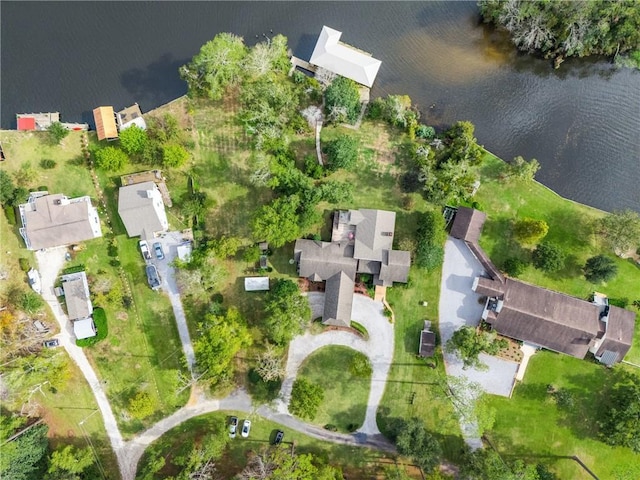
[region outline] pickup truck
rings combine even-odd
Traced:
[[[139,246],[142,253],[143,258],[146,260],[151,260],[151,255],[149,250],[148,243],[144,240],[139,241]]]

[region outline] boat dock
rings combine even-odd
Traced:
[[[60,121],[60,116],[59,112],[50,112],[44,113],[22,113],[16,114],[17,126],[17,130],[28,131],[33,130],[40,131],[47,130],[51,124]]]
[[[289,76],[291,76],[297,67],[305,70],[315,74],[317,70],[317,66],[313,65],[307,61],[294,56],[292,56],[290,60],[291,60],[292,66],[289,72]]]

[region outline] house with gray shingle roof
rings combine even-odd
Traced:
[[[151,239],[157,234],[168,231],[168,222],[161,193],[156,183],[150,181],[123,186],[119,188],[118,208],[118,212],[125,226],[129,237],[135,237],[139,236],[143,239]]]
[[[392,286],[394,282],[407,282],[410,265],[410,252],[392,249],[395,227],[395,212],[367,209],[334,212],[332,238],[331,242],[302,239],[296,241],[294,249],[294,258],[298,266],[299,275],[315,282],[325,281],[325,303],[323,315],[323,323],[338,326],[350,326],[354,286],[357,273],[371,274],[375,285]]]
[[[478,243],[486,215],[482,212],[466,207],[459,207],[453,221],[451,236],[464,241],[486,270],[486,275],[475,278],[472,289],[477,293],[487,297],[482,317],[499,334],[547,349],[583,359],[590,351],[600,363],[610,365],[621,361],[629,350],[633,341],[635,312],[609,305],[606,297],[596,293],[592,302],[553,291],[502,275]]]

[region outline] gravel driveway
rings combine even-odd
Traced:
[[[317,335],[307,333],[294,339],[290,344],[285,376],[280,393],[280,400],[276,404],[276,410],[282,413],[288,413],[288,404],[291,397],[291,392],[298,370],[303,362],[310,354],[323,347],[331,345],[340,345],[349,347],[361,352],[368,356],[372,364],[372,375],[370,393],[364,423],[357,431],[363,435],[381,435],[376,422],[376,414],[383,395],[389,370],[393,358],[394,340],[393,326],[384,315],[382,303],[373,300],[366,296],[355,294],[353,302],[352,319],[362,324],[367,330],[369,334],[369,339],[365,340],[356,334],[345,331],[330,331]],[[324,293],[313,292],[308,294],[314,317],[321,315],[324,298]]]

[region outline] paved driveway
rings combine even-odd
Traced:
[[[317,335],[313,335],[308,332],[301,336],[296,337],[290,344],[285,376],[280,393],[280,401],[276,403],[276,408],[279,412],[288,413],[288,404],[291,397],[291,390],[299,368],[305,359],[316,350],[329,345],[340,345],[349,347],[361,352],[368,356],[372,364],[372,375],[370,393],[364,423],[357,432],[367,435],[380,435],[376,420],[376,414],[383,395],[390,366],[393,358],[394,340],[393,326],[384,315],[382,303],[373,300],[366,296],[355,294],[353,304],[352,319],[365,326],[369,334],[369,339],[365,340],[358,335],[345,331],[330,331]],[[314,318],[321,315],[324,298],[324,293],[313,292],[308,294]]]
[[[439,307],[440,329],[443,346],[451,338],[455,330],[465,325],[476,326],[481,318],[484,305],[479,302],[480,295],[473,292],[472,285],[475,277],[484,273],[484,269],[463,241],[449,237],[446,242]],[[489,369],[481,370],[473,368],[463,369],[463,363],[455,354],[444,351],[445,368],[448,375],[465,378],[472,382],[478,383],[485,392],[509,397],[518,367],[517,363],[484,354],[480,354],[480,359]],[[482,442],[478,436],[476,423],[469,418],[461,424],[466,443],[473,448],[482,448]]]
[[[180,338],[183,348],[189,370],[193,373],[193,367],[195,363],[195,356],[187,325],[185,314],[180,297],[180,293],[175,278],[175,268],[170,265],[177,256],[177,246],[183,243],[183,238],[181,232],[167,232],[160,238],[155,239],[149,246],[151,250],[152,258],[151,263],[155,264],[161,278],[162,283],[161,287],[167,293],[173,309]],[[153,250],[153,243],[160,242],[164,252],[165,257],[162,261],[157,259]]]
[[[481,265],[463,241],[449,237],[445,246],[445,258],[443,268],[441,293],[439,306],[440,318],[440,329],[443,345],[451,338],[455,330],[464,325],[476,326],[480,320],[484,305],[479,302],[480,295],[472,291],[473,279],[484,272]],[[481,353],[480,360],[489,367],[486,371],[470,368],[464,371],[462,361],[456,355],[444,352],[446,370],[449,375],[463,376],[474,382],[479,383],[485,392],[508,397],[511,391],[518,364]]]

